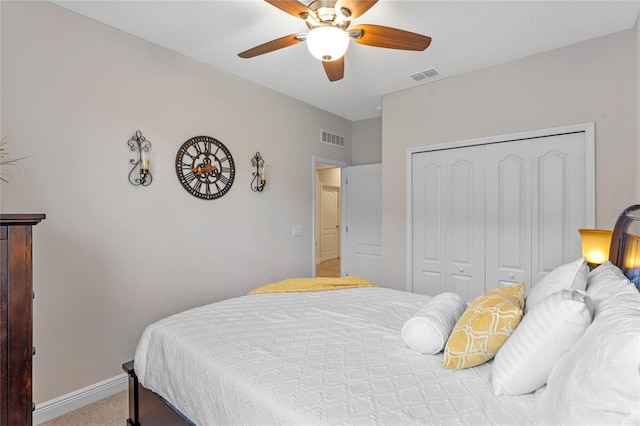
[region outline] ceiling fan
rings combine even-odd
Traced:
[[[369,24],[360,24],[349,29],[352,19],[358,18],[376,4],[378,0],[316,0],[312,2],[308,6],[296,0],[265,0],[266,2],[291,15],[304,21],[309,29],[310,33],[292,34],[270,41],[247,50],[237,55],[242,58],[250,58],[306,41],[309,49],[313,56],[322,61],[324,69],[330,81],[336,81],[344,78],[344,55],[348,47],[350,39],[354,39],[357,43],[377,47],[405,50],[424,51],[431,43],[431,37],[407,31],[384,26]]]

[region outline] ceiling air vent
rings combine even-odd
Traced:
[[[321,130],[321,142],[342,148],[344,148],[344,138],[343,136],[332,133],[325,130]]]
[[[441,75],[439,71],[434,67],[433,67],[426,70],[410,75],[410,76],[414,81],[419,82],[423,82],[426,80],[433,79],[440,76]]]

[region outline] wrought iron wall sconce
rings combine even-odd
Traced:
[[[149,152],[151,149],[151,143],[143,136],[139,130],[131,137],[131,139],[127,142],[132,152],[137,152],[138,159],[134,158],[129,161],[133,166],[129,174],[129,179],[130,183],[136,186],[147,186],[151,184],[152,180],[152,176],[149,169]],[[137,178],[134,172],[137,169],[139,170]]]
[[[266,185],[266,177],[265,173],[264,160],[259,152],[257,152],[251,160],[252,166],[256,168],[256,172],[252,172],[253,178],[251,183],[251,187],[252,191],[257,192],[262,192]]]

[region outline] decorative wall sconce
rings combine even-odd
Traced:
[[[585,259],[591,271],[592,270],[609,259],[609,253],[613,231],[592,229],[579,229],[578,232],[580,233],[582,240],[582,255]]]
[[[129,179],[130,183],[136,186],[147,186],[151,184],[152,180],[152,176],[149,169],[149,152],[151,148],[151,143],[143,136],[139,130],[138,130],[128,142],[131,151],[136,152],[138,157],[130,160],[130,162],[133,166],[129,174]],[[135,177],[134,172],[138,167],[139,171],[139,177]]]
[[[252,166],[256,168],[256,171],[252,173],[253,179],[251,183],[251,187],[252,191],[257,192],[262,192],[266,185],[266,177],[265,173],[264,160],[258,151],[251,160]]]

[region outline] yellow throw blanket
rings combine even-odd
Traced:
[[[317,291],[334,290],[350,288],[367,287],[378,287],[363,278],[352,276],[346,277],[332,278],[323,277],[313,278],[298,278],[288,279],[275,283],[264,285],[249,292],[248,295],[265,293],[288,292],[302,292]]]

